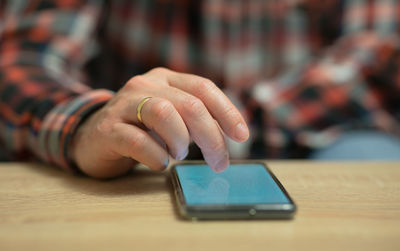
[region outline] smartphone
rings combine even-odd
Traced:
[[[171,178],[180,215],[187,219],[195,220],[218,219],[289,219],[293,217],[296,211],[296,205],[282,185],[271,171],[267,167],[264,163],[231,163],[227,170],[221,173],[216,173],[208,166],[204,163],[188,162],[184,162],[173,165],[171,171]]]

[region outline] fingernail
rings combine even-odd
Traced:
[[[178,153],[175,159],[178,160],[182,160],[186,158],[188,154],[188,148],[186,148],[186,149],[183,153],[179,154]]]
[[[166,167],[168,167],[169,163],[169,157],[168,155],[164,163],[165,168]]]
[[[247,127],[242,123],[241,122],[236,125],[235,134],[236,138],[242,141],[247,140],[249,136],[249,132]]]
[[[218,173],[225,171],[228,168],[229,164],[229,159],[226,157],[223,158],[217,162],[215,166],[214,167],[214,171]]]

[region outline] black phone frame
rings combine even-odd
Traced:
[[[171,178],[174,189],[174,193],[178,206],[179,214],[185,219],[196,221],[197,220],[217,220],[240,219],[292,219],[297,211],[297,207],[291,197],[281,183],[264,162],[260,161],[231,161],[231,164],[261,164],[271,176],[275,182],[288,199],[289,203],[281,204],[255,204],[233,205],[187,205],[184,197],[183,190],[178,177],[175,166],[180,165],[208,165],[203,161],[180,161],[182,162],[177,162],[172,165],[170,170]]]

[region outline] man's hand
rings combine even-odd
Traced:
[[[136,162],[143,163],[153,170],[163,170],[168,163],[169,156],[179,160],[184,159],[188,152],[188,145],[192,139],[201,149],[205,159],[212,169],[218,172],[226,169],[229,163],[228,151],[224,140],[223,133],[235,140],[241,142],[247,140],[249,136],[249,131],[243,118],[239,112],[219,88],[209,80],[195,75],[179,73],[163,68],[156,68],[143,75],[136,76],[129,80],[121,90],[103,107],[88,118],[78,129],[69,148],[71,157],[83,172],[93,177],[104,178],[116,176],[128,171]],[[142,124],[138,119],[136,113],[137,105],[146,97],[151,97],[143,106],[141,112]],[[158,136],[153,138],[155,132]]]

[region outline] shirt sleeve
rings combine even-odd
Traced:
[[[60,166],[68,170],[74,170],[73,166],[68,159],[67,148],[71,136],[79,123],[90,113],[112,98],[113,93],[106,90],[92,90],[82,82],[82,67],[94,52],[95,44],[95,36],[98,20],[101,14],[101,1],[8,1],[0,5],[0,10],[3,20],[0,26],[0,141],[12,155],[13,159],[20,159],[33,156],[45,162]]]
[[[251,95],[260,105],[266,113],[264,120],[264,138],[271,150],[279,158],[281,152],[290,152],[290,149],[281,150],[296,145],[312,149],[326,146],[332,143],[340,133],[346,130],[363,129],[375,129],[394,134],[399,136],[400,104],[398,97],[400,97],[400,53],[398,28],[399,24],[398,10],[400,5],[397,1],[349,1],[344,1],[343,12],[336,15],[342,17],[341,34],[328,46],[312,60],[301,68],[273,80],[258,84],[253,90]],[[318,16],[318,13],[308,13],[312,16]],[[317,39],[315,31],[313,39]]]

